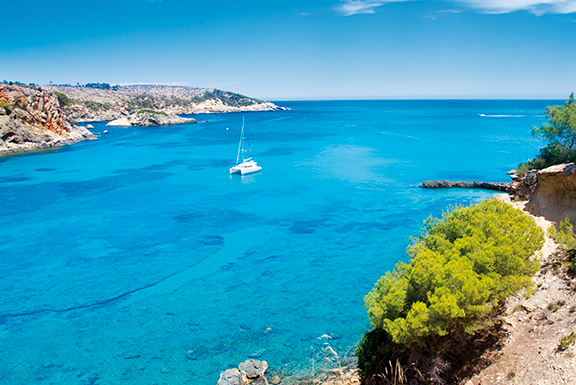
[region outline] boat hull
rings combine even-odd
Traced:
[[[231,168],[230,169],[230,174],[240,173],[242,175],[256,172],[261,170],[263,168],[260,166],[258,166],[256,162],[252,160],[247,160]]]

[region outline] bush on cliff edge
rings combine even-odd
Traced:
[[[399,263],[392,272],[387,272],[365,298],[365,304],[372,324],[376,330],[366,334],[357,349],[359,368],[364,375],[376,374],[384,359],[391,359],[400,352],[413,347],[422,347],[435,344],[443,336],[472,334],[491,323],[491,318],[502,299],[532,285],[531,277],[537,270],[539,265],[533,254],[543,246],[544,234],[531,218],[507,204],[492,198],[476,206],[451,208],[444,214],[442,219],[429,218],[425,221],[422,234],[414,239],[407,251],[411,258],[410,263]]]
[[[523,176],[530,169],[543,169],[556,164],[571,162],[576,162],[576,102],[573,92],[563,106],[548,106],[546,109],[546,117],[548,122],[540,126],[532,126],[532,135],[537,136],[545,140],[547,143],[546,147],[542,148],[536,158],[519,164],[517,169],[518,175]]]

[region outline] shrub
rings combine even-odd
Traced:
[[[4,108],[5,110],[7,115],[10,115],[13,109],[13,106],[9,103],[1,101],[0,102],[0,107]]]
[[[140,110],[136,113],[140,114],[143,113],[147,113],[161,115],[168,115],[165,112],[152,110],[144,109],[142,110]]]
[[[65,94],[60,92],[54,92],[54,93],[57,97],[59,101],[60,106],[63,107],[68,106],[74,103],[74,101]]]
[[[532,126],[532,134],[541,138],[547,141],[547,146],[541,149],[537,158],[518,165],[517,169],[518,175],[523,176],[528,169],[542,169],[557,164],[576,161],[576,101],[572,93],[564,106],[548,106],[546,109],[546,117],[548,122],[540,126]]]
[[[568,217],[567,217],[557,225],[559,227],[552,226],[549,230],[549,234],[555,241],[559,246],[560,251],[566,255],[569,259],[569,268],[571,273],[576,275],[576,236],[572,225]]]
[[[560,339],[560,343],[558,349],[562,351],[563,351],[569,348],[568,347],[576,342],[576,333],[572,331],[569,335],[565,336]]]
[[[386,337],[382,337],[382,332],[372,334],[368,333],[358,347],[359,366],[364,373],[373,372],[373,351],[385,353],[429,343],[437,338],[456,332],[472,333],[490,323],[490,317],[500,302],[508,296],[532,285],[531,277],[537,270],[539,265],[533,254],[543,246],[544,233],[529,216],[509,205],[492,198],[472,207],[453,207],[443,214],[443,219],[429,218],[424,222],[424,228],[420,236],[412,239],[413,243],[407,251],[411,258],[409,264],[401,263],[391,272],[387,272],[364,299],[372,325],[385,333]],[[372,341],[373,335],[378,335],[380,342]]]

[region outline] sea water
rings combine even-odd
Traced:
[[[345,362],[370,326],[362,300],[382,274],[407,258],[405,249],[428,215],[439,216],[450,205],[468,205],[492,196],[495,192],[467,189],[430,190],[414,187],[427,179],[510,181],[506,172],[536,154],[543,143],[529,134],[532,126],[545,122],[545,107],[560,101],[345,101],[277,102],[292,110],[238,114],[197,115],[201,123],[168,127],[110,127],[98,140],[22,155],[0,157],[0,384],[216,384],[220,372],[250,358],[268,361],[270,373],[292,378],[316,375],[323,365],[338,365],[328,346]],[[246,150],[263,168],[261,173],[229,176],[229,168],[235,164],[243,116],[245,120]],[[103,132],[105,123],[96,123],[94,132]]]

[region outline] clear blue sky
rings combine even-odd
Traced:
[[[112,84],[137,84],[148,83],[219,88],[269,100],[319,99],[460,98],[545,98],[566,99],[576,88],[576,0],[273,0],[269,1],[185,0],[61,0],[19,0],[2,3],[2,39],[0,45],[0,79],[42,84],[104,82]]]

